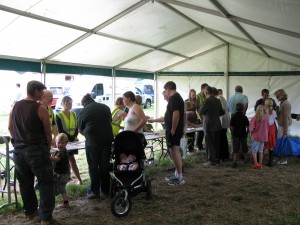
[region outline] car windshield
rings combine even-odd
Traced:
[[[145,85],[144,88],[144,93],[147,94],[153,94],[154,90],[153,91],[153,86],[151,85]]]

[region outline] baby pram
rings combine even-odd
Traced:
[[[112,155],[113,163],[111,174],[110,185],[110,195],[113,199],[111,205],[111,211],[114,216],[118,217],[122,217],[126,216],[130,212],[132,203],[130,199],[143,191],[146,192],[146,199],[151,199],[152,192],[151,189],[151,180],[145,178],[144,167],[144,158],[145,160],[144,146],[141,137],[137,133],[130,131],[123,131],[116,136],[114,143],[114,147]],[[134,155],[136,159],[134,163],[138,163],[138,167],[134,170],[120,170],[120,155],[125,153],[127,155]]]

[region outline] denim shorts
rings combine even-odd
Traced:
[[[252,139],[251,147],[251,151],[254,153],[263,152],[264,146],[264,142],[254,141]]]

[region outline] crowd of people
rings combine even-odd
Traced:
[[[169,185],[183,185],[185,182],[183,174],[183,161],[180,149],[181,139],[186,135],[188,139],[188,149],[189,153],[206,150],[207,155],[205,165],[217,166],[221,161],[229,160],[232,152],[232,167],[236,169],[238,158],[242,156],[244,163],[248,162],[248,150],[247,139],[249,132],[251,136],[251,148],[253,160],[253,168],[262,170],[263,150],[269,150],[268,166],[272,166],[273,160],[273,150],[276,144],[276,133],[278,138],[288,135],[291,123],[291,105],[287,99],[287,95],[283,89],[276,90],[275,95],[280,103],[278,107],[275,101],[269,97],[269,90],[263,89],[261,94],[262,98],[257,101],[255,107],[255,116],[249,121],[246,115],[248,107],[248,98],[243,93],[243,88],[238,85],[235,89],[235,94],[226,101],[222,94],[222,90],[212,87],[205,83],[201,85],[201,91],[197,94],[195,90],[191,89],[186,100],[176,91],[176,84],[172,81],[167,82],[164,86],[163,96],[167,103],[166,111],[164,117],[154,119],[146,116],[141,106],[141,96],[137,96],[131,91],[124,92],[123,97],[117,98],[115,106],[111,111],[108,106],[95,102],[91,94],[86,94],[81,101],[83,108],[77,115],[72,111],[72,99],[66,95],[62,100],[63,110],[55,115],[50,106],[53,96],[40,81],[30,81],[27,85],[27,98],[14,102],[9,121],[9,128],[14,148],[14,159],[17,178],[19,182],[25,216],[31,219],[38,215],[42,224],[49,224],[55,205],[55,195],[62,194],[63,203],[59,206],[69,208],[69,202],[66,190],[66,185],[70,179],[70,169],[72,169],[79,185],[83,183],[74,156],[78,151],[67,151],[67,143],[76,141],[79,133],[85,137],[86,156],[90,180],[90,184],[87,194],[87,199],[105,198],[109,193],[110,177],[109,173],[112,144],[115,136],[124,129],[136,132],[145,146],[147,144],[143,133],[147,130],[146,123],[160,122],[164,123],[167,147],[174,164],[175,169],[173,173],[165,178]],[[203,132],[185,134],[185,126],[195,127],[203,124]],[[227,129],[231,130],[232,151],[228,150]],[[37,187],[40,192],[40,202],[38,203],[34,185],[36,179]],[[49,151],[54,145],[59,150],[51,156]],[[279,164],[287,164],[287,159],[280,159]],[[134,156],[130,156],[130,162],[134,165]],[[127,155],[121,162],[129,160]]]

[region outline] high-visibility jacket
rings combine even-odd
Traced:
[[[47,107],[47,109],[49,117],[51,132],[52,134],[53,130],[52,126],[55,125],[56,125],[54,112],[53,111],[51,107]]]
[[[115,107],[112,112],[112,124],[113,136],[115,137],[119,132],[122,127],[121,126],[122,118],[118,117],[116,117],[116,114],[120,112],[121,111],[123,111],[117,107]]]
[[[78,122],[76,116],[77,115],[73,112],[70,112],[70,119],[62,112],[61,112],[56,115],[56,116],[60,118],[63,128],[64,131],[70,135],[74,135],[76,131],[77,125],[78,127]]]

